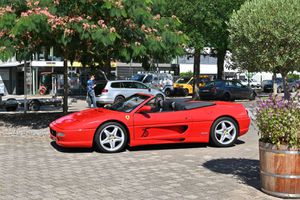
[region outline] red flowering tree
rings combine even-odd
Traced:
[[[103,67],[104,71],[110,72],[110,60],[120,59],[128,61],[132,59],[167,59],[178,54],[182,51],[181,45],[185,42],[186,38],[182,32],[176,30],[180,21],[174,16],[165,16],[161,14],[162,8],[161,0],[147,1],[133,0],[129,1],[121,0],[83,0],[79,1],[59,0],[17,0],[15,1],[4,1],[0,3],[0,43],[0,56],[2,60],[7,59],[16,53],[19,55],[26,55],[19,58],[23,60],[28,57],[39,48],[42,46],[54,46],[59,49],[64,59],[64,82],[67,83],[67,60],[76,60],[81,61],[85,64],[98,63]],[[67,113],[68,84],[64,84],[64,112]]]

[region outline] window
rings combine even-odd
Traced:
[[[151,83],[153,78],[153,76],[151,75],[147,75],[145,79],[142,81],[145,83]]]
[[[133,83],[131,82],[123,82],[124,89],[125,88],[134,88]]]
[[[133,83],[133,88],[142,89],[146,89],[148,88],[144,85],[139,83],[133,82],[132,85]]]
[[[121,82],[113,82],[115,83],[111,83],[111,88],[122,88]]]

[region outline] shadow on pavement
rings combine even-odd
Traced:
[[[53,148],[58,151],[62,153],[90,153],[94,152],[94,149],[92,148],[64,148],[59,146],[53,141],[50,143]]]
[[[245,142],[241,140],[237,139],[235,143],[235,145],[238,145],[246,143]]]
[[[259,160],[246,159],[240,158],[242,159],[234,158],[227,158],[229,159],[223,158],[225,159],[217,159],[208,161],[203,164],[203,168],[204,167],[214,172],[222,174],[231,174],[241,183],[246,184],[260,190],[260,179],[259,164]]]
[[[198,143],[184,143],[182,144],[168,144],[154,145],[150,145],[134,147],[128,147],[127,149],[130,151],[142,151],[157,150],[161,150],[178,149],[196,148],[205,148],[209,145],[208,144]]]
[[[48,127],[51,122],[59,118],[60,117],[64,116],[63,113],[26,113],[28,114],[20,113],[16,113],[12,114],[0,114],[0,126],[7,126],[5,127],[11,126],[20,128],[21,127],[29,127],[33,129],[43,129]]]

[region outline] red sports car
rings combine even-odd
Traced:
[[[82,111],[71,114],[58,119],[50,124],[50,137],[59,145],[65,147],[91,147],[95,146],[99,151],[112,153],[121,151],[125,149],[127,145],[132,146],[155,144],[178,143],[205,143],[210,142],[217,146],[222,147],[232,146],[238,137],[246,133],[249,129],[250,121],[248,114],[243,105],[229,102],[216,102],[165,100],[158,100],[154,96],[143,94],[136,94],[127,98],[123,101],[104,108],[95,108]]]

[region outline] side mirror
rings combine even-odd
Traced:
[[[152,108],[151,106],[146,105],[142,107],[138,110],[138,113],[147,113],[151,112]]]

